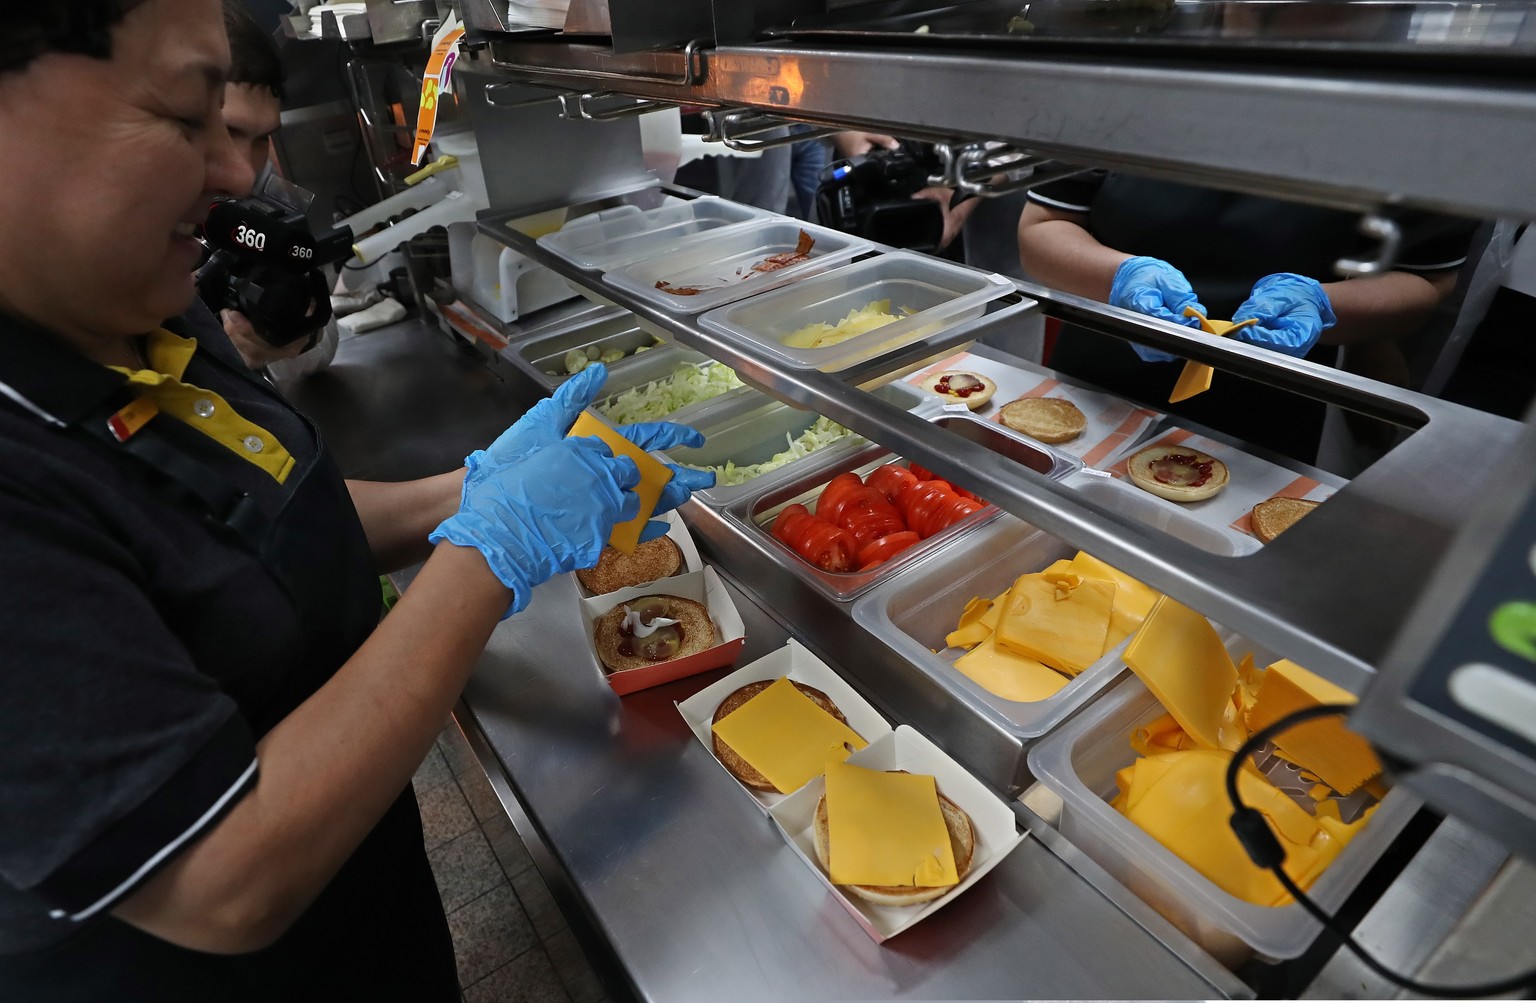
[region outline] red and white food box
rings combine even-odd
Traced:
[[[744,625],[740,615],[719,577],[710,567],[582,600],[594,662],[602,669],[593,634],[596,620],[619,604],[652,595],[672,595],[703,603],[716,627],[717,643],[704,651],[638,668],[604,673],[609,686],[621,696],[731,664],[737,658],[745,643]]]
[[[733,692],[753,682],[776,680],[782,676],[824,692],[844,715],[850,728],[871,744],[892,731],[888,722],[846,682],[821,660],[791,638],[785,646],[735,671],[676,706],[700,742],[713,753],[713,715],[720,703]],[[784,793],[758,791],[737,782],[741,789],[751,796],[765,813],[787,797]]]
[[[976,834],[976,844],[970,868],[960,882],[938,898],[911,906],[882,906],[844,893],[829,877],[816,857],[813,832],[815,810],[825,791],[825,777],[819,777],[771,807],[769,812],[786,840],[872,940],[880,944],[943,908],[984,876],[1029,835],[1019,831],[1016,818],[1009,806],[917,731],[903,724],[849,757],[848,762],[865,768],[886,771],[898,770],[935,777],[937,790],[969,814]]]

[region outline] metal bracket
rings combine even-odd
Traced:
[[[522,108],[557,100],[562,100],[574,93],[569,91],[554,91],[536,97],[505,101],[498,100],[497,95],[509,89],[521,90],[530,87],[540,86],[517,81],[507,81],[489,84],[483,86],[483,92],[486,103],[495,108],[503,110]]]
[[[729,149],[739,152],[751,153],[836,134],[843,129],[819,126],[803,132],[780,135],[769,135],[799,123],[792,120],[745,108],[723,110],[706,110],[703,115],[707,130],[702,139],[706,142],[720,142]]]
[[[558,95],[561,118],[574,121],[610,121],[629,117],[672,106],[669,102],[647,99],[632,98],[610,91],[595,91],[577,94],[565,93]],[[595,102],[618,99],[627,103],[608,108],[592,109]]]
[[[1378,213],[1369,213],[1360,219],[1358,230],[1362,235],[1379,240],[1380,244],[1376,258],[1370,260],[1347,258],[1336,260],[1334,267],[1338,274],[1347,277],[1360,277],[1380,274],[1390,270],[1396,263],[1400,250],[1403,236],[1401,228],[1395,220]]]
[[[991,198],[1030,188],[1084,171],[1089,168],[1066,164],[1034,155],[1005,143],[936,144],[935,149],[941,165],[940,173],[929,177],[929,184],[955,188],[960,192],[974,197]]]
[[[699,38],[688,42],[682,49],[684,66],[681,77],[676,76],[609,70],[583,69],[578,72],[582,78],[691,87],[703,82],[707,74],[707,62],[704,57],[704,52],[713,45],[711,38]],[[563,67],[516,63],[492,58],[492,65],[500,69],[517,73],[563,73]]]

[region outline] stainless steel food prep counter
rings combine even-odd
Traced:
[[[585,657],[585,626],[572,612],[577,596],[569,575],[539,589],[530,608],[498,627],[456,714],[511,817],[614,996],[672,1000],[844,998],[1251,998],[1252,990],[1112,880],[1095,880],[1096,868],[1032,814],[1038,803],[1015,810],[1038,829],[990,874],[942,911],[881,947],[863,933],[690,732],[672,704],[717,679],[725,669],[618,699]],[[486,369],[484,356],[423,325],[409,323],[345,342],[331,370],[288,390],[320,422],[348,475],[382,478],[417,476],[448,468],[495,434],[543,390],[508,368]],[[685,511],[706,558],[721,570],[747,628],[740,665],[780,647],[791,634],[819,653],[893,719],[921,725],[922,692],[874,686],[853,665],[869,642],[839,605],[758,568],[736,533],[715,514],[695,504]],[[1485,841],[1435,852],[1438,833],[1419,857],[1456,858],[1460,902],[1470,902],[1495,872],[1503,854]],[[1413,910],[1446,895],[1446,882],[1424,880],[1422,887],[1393,886]],[[1381,934],[1390,957],[1394,935]]]

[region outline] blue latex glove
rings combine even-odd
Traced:
[[[648,451],[669,449],[675,446],[700,447],[705,443],[705,437],[695,429],[685,425],[669,422],[649,422],[620,426],[617,430],[641,449]],[[668,467],[673,473],[673,477],[663,489],[654,513],[659,515],[672,510],[688,500],[692,492],[714,486],[716,479],[714,472],[697,470],[668,463]],[[641,537],[649,538],[650,530],[657,524],[651,523]]]
[[[464,460],[468,471],[465,483],[465,498],[472,483],[482,479],[485,471],[511,462],[537,448],[555,443],[563,439],[576,419],[600,394],[607,377],[606,367],[599,363],[591,363],[580,372],[563,382],[550,397],[540,401],[506,430],[487,449],[474,451]]]
[[[1146,256],[1128,258],[1117,269],[1112,284],[1109,301],[1111,305],[1187,327],[1199,328],[1198,320],[1183,316],[1184,307],[1193,305],[1204,316],[1206,311],[1199,301],[1186,277],[1177,269],[1163,260]],[[1131,347],[1143,361],[1154,362],[1174,361],[1174,356],[1152,347],[1131,343]]]
[[[639,482],[639,470],[630,458],[613,456],[608,447],[595,437],[575,437],[539,447],[504,465],[485,469],[472,486],[467,481],[460,510],[440,524],[428,537],[433,544],[445,541],[480,551],[496,578],[513,591],[513,598],[506,617],[526,607],[536,586],[558,574],[595,565],[615,525],[637,516],[640,498],[632,490]],[[665,524],[651,523],[642,538],[655,537],[654,527]]]
[[[470,490],[493,470],[533,450],[562,440],[576,419],[600,394],[607,378],[606,368],[600,363],[591,363],[579,373],[563,382],[552,396],[539,402],[484,450],[477,450],[465,458],[467,470],[461,501],[467,498]],[[676,423],[652,422],[619,427],[618,431],[645,451],[662,450],[679,445],[695,447],[703,445],[704,437],[694,429]],[[684,503],[692,491],[714,486],[714,474],[668,464],[675,475],[662,492],[655,514],[662,514]]]
[[[1234,322],[1255,318],[1259,323],[1231,333],[1235,339],[1298,358],[1304,357],[1317,343],[1323,331],[1337,323],[1326,293],[1318,281],[1294,273],[1276,273],[1264,277],[1255,284],[1249,298],[1238,307],[1232,318]]]

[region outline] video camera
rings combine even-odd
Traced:
[[[215,201],[203,229],[203,240],[213,253],[194,276],[199,295],[212,310],[233,309],[245,315],[262,340],[278,348],[317,333],[331,318],[329,287],[321,268],[352,255],[353,236],[349,226],[334,227],[318,235],[312,234],[304,212],[313,195],[275,176],[270,176],[257,195]]]
[[[896,150],[880,149],[830,164],[823,172],[817,195],[818,220],[824,225],[888,245],[928,252],[934,251],[942,240],[944,223],[943,210],[936,201],[911,197],[929,185],[929,177],[941,168],[937,158],[929,145],[903,140]]]

